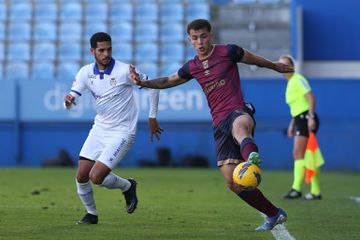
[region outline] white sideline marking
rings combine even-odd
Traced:
[[[274,236],[276,240],[296,240],[288,231],[284,225],[282,224],[277,224],[271,231],[272,235]],[[262,214],[262,215],[265,221],[266,215]]]
[[[354,202],[360,203],[360,196],[351,196],[350,199],[356,201]]]

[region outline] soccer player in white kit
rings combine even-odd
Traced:
[[[124,157],[134,142],[136,132],[138,116],[138,112],[133,93],[133,84],[130,77],[129,65],[116,60],[112,58],[112,49],[111,38],[107,33],[99,32],[93,35],[90,39],[90,50],[95,59],[95,63],[88,64],[80,69],[76,76],[70,91],[64,98],[64,104],[66,108],[70,108],[75,105],[77,98],[87,91],[91,92],[96,101],[96,116],[92,127],[79,155],[79,161],[76,179],[77,192],[88,213],[76,223],[79,224],[97,224],[98,220],[98,213],[94,199],[92,186],[91,182],[96,185],[110,189],[118,189],[122,190],[126,203],[127,211],[130,215],[136,209],[137,205],[136,187],[137,183],[134,179],[125,179],[118,176],[111,171]],[[159,140],[159,136],[163,130],[160,128],[156,119],[159,96],[159,90],[149,90],[150,100],[149,126],[152,140],[154,135]],[[138,71],[144,80],[148,79],[146,75]]]

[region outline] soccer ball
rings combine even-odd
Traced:
[[[253,190],[257,188],[261,181],[261,172],[258,166],[254,164],[246,162],[241,162],[243,163],[238,164],[234,170],[233,173],[233,181],[237,184],[242,186],[245,191],[249,191]]]

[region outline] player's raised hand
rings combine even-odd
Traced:
[[[140,77],[138,73],[136,72],[135,67],[135,66],[131,64],[129,68],[130,72],[130,76],[132,81],[133,81],[133,83],[140,86],[141,82],[142,82]]]
[[[156,118],[149,118],[149,124],[150,134],[151,132],[150,139],[152,143],[153,140],[154,134],[158,141],[159,139],[160,141],[160,136],[163,131],[163,129],[161,129],[158,123]]]
[[[292,66],[279,62],[274,62],[275,66],[274,70],[280,73],[290,73],[294,72],[294,68]]]

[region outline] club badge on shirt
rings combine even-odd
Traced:
[[[209,67],[208,62],[208,60],[204,60],[206,61],[202,61],[202,64],[205,70],[206,69]]]
[[[88,76],[90,85],[94,85],[94,80],[96,79],[96,75],[90,75]]]
[[[116,84],[117,82],[115,77],[111,77],[113,78],[110,78],[110,85],[112,86],[116,86]]]

